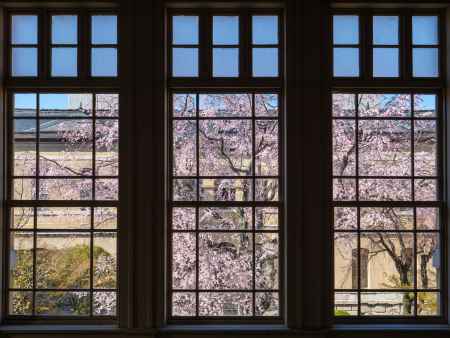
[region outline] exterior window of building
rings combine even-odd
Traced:
[[[171,17],[172,27],[172,76],[197,76],[197,56],[192,64],[177,61],[176,55],[181,47],[195,54],[210,56],[201,63],[211,68],[199,73],[211,85],[215,78],[236,78],[236,83],[225,89],[196,90],[194,85],[183,81],[187,88],[170,89],[169,129],[170,141],[169,165],[168,246],[169,257],[168,300],[169,320],[221,319],[242,319],[279,320],[283,317],[281,242],[282,214],[281,150],[282,98],[280,86],[249,91],[240,87],[238,82],[253,76],[279,76],[278,65],[279,42],[278,33],[279,15],[256,15],[249,16],[229,14],[223,15],[219,12],[208,15],[183,15],[175,14]],[[247,60],[254,51],[267,43],[272,56],[257,56],[260,71],[266,65],[269,73],[255,75],[251,69],[242,66],[239,60]],[[203,36],[202,29],[212,32],[211,41],[197,40]],[[264,41],[262,21],[270,21],[268,35]],[[251,33],[250,27],[253,21],[253,43],[241,37]],[[212,51],[206,54],[202,52],[210,44]],[[190,69],[179,70],[182,65]],[[212,27],[206,26],[202,22],[208,22]]]
[[[51,12],[43,9],[35,14],[17,14],[13,11],[9,14],[10,78],[6,87],[7,147],[8,155],[5,242],[7,247],[6,310],[5,317],[9,320],[41,320],[88,319],[115,320],[117,313],[117,296],[119,176],[119,92],[117,83],[104,84],[98,89],[93,81],[88,88],[82,87],[79,80],[87,77],[89,66],[80,50],[86,48],[80,41],[89,41],[87,25],[79,24],[98,15]],[[92,35],[96,37],[118,33],[104,22],[101,31]],[[48,38],[39,39],[43,32],[48,32]],[[21,86],[16,85],[16,77],[21,77]],[[111,15],[112,20],[116,25],[116,15]],[[44,53],[38,52],[48,49],[48,55]],[[95,32],[97,24],[92,25]]]
[[[444,223],[443,212],[443,137],[443,120],[442,99],[439,89],[430,89],[433,78],[439,79],[439,14],[378,13],[371,15],[359,15],[355,13],[338,13],[333,16],[333,35],[334,45],[358,44],[359,31],[370,32],[372,38],[360,45],[358,50],[364,57],[352,61],[345,57],[345,64],[334,54],[334,76],[331,99],[332,139],[332,189],[334,248],[334,315],[344,321],[345,317],[374,318],[412,318],[416,320],[442,316],[445,311],[443,277],[441,273]],[[348,76],[359,77],[343,84],[336,69]],[[422,86],[415,84],[417,77],[426,79]],[[434,86],[443,87],[443,83],[438,81]],[[421,64],[414,59],[422,58]],[[356,69],[363,69],[359,75]],[[355,69],[351,75],[349,69]]]

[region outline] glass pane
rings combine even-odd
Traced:
[[[237,77],[239,74],[239,49],[235,48],[213,48],[213,77]]]
[[[80,94],[76,93],[44,93],[40,95],[40,108],[39,112],[40,116],[51,117],[86,117],[92,115],[92,95],[87,93]],[[41,126],[43,129],[54,125],[48,120],[41,120]],[[88,120],[83,120],[87,123],[92,123]],[[60,120],[54,120],[57,121],[63,122]],[[70,127],[70,124],[66,125]],[[48,123],[44,121],[49,121]]]
[[[368,259],[361,259],[361,265],[364,263],[365,267],[361,266],[361,270],[366,269],[367,279],[367,283],[362,283],[361,287],[368,289],[406,289],[413,288],[414,284],[414,237],[412,233],[398,232],[377,232],[373,233],[361,233],[360,244],[360,255],[365,255]]]
[[[196,227],[196,208],[186,208],[176,207],[172,209],[172,226],[174,230],[194,230]]]
[[[262,15],[252,15],[252,44],[278,44],[278,16]]]
[[[279,164],[278,159],[279,152],[278,145],[278,120],[256,120],[255,125],[255,175],[268,176],[277,176]]]
[[[334,179],[333,182],[333,200],[338,201],[346,201],[355,200],[356,198],[356,180],[352,179],[344,179],[338,178],[340,179]]]
[[[36,267],[36,288],[49,289],[55,288],[60,289],[74,289],[89,288],[90,284],[90,233],[76,233],[52,232],[44,233],[40,232],[37,234]]]
[[[14,96],[14,116],[23,117],[32,117],[36,115],[36,100],[37,96],[36,94],[28,93],[15,93]]]
[[[338,176],[342,176],[355,175],[356,169],[356,135],[355,120],[333,120],[333,175]]]
[[[279,316],[279,306],[280,308],[279,299],[279,294],[276,292],[255,292],[255,316]]]
[[[31,207],[16,207],[10,209],[11,215],[11,220],[10,227],[16,229],[29,229],[34,227],[34,209]]]
[[[359,277],[358,272],[358,257],[357,255],[358,245],[357,233],[336,232],[334,234],[334,287],[336,289],[354,289],[358,288],[358,281]]]
[[[197,171],[197,123],[193,120],[175,120],[173,123],[173,174],[176,176],[191,176],[196,175]]]
[[[334,316],[354,316],[358,314],[358,297],[357,293],[349,292],[335,292],[334,301]]]
[[[373,16],[373,44],[382,45],[395,45],[399,43],[399,33],[398,29],[399,25],[399,16]]]
[[[75,77],[78,75],[77,54],[77,48],[52,48],[52,61],[51,59],[52,66],[51,75],[54,77]]]
[[[37,62],[37,48],[31,48],[14,47],[12,50],[12,61],[11,66],[12,76],[28,76],[32,77],[37,76],[37,68],[38,70]]]
[[[366,230],[378,230],[382,231],[387,230],[413,230],[414,226],[414,217],[412,208],[393,208],[389,207],[379,208],[360,208],[360,228]]]
[[[278,188],[279,186],[278,179],[255,179],[255,200],[258,201],[278,201],[279,199],[279,193]]]
[[[93,129],[92,120],[73,120],[66,119],[62,120],[40,120],[39,169],[40,176],[81,176],[92,175],[93,155],[92,135]]]
[[[436,95],[432,94],[416,94],[418,95],[414,95],[414,116],[417,117],[435,117],[436,115],[436,102],[437,98]]]
[[[173,48],[173,56],[172,63],[173,61],[172,70],[172,76],[177,77],[198,77],[198,48]]]
[[[200,143],[199,148],[200,153],[199,155],[200,175],[205,176],[243,176],[250,175],[252,171],[251,165],[252,163],[252,126],[250,120],[203,120],[199,122]]]
[[[119,190],[118,179],[96,179],[95,182],[95,199],[98,200],[110,200],[117,201],[119,197]]]
[[[338,117],[355,116],[355,112],[356,110],[355,106],[356,100],[356,94],[345,94],[337,93],[332,95],[332,112],[333,116]],[[360,104],[360,102],[357,103]]]
[[[172,16],[173,24],[173,39],[172,44],[198,44],[198,24],[199,20],[198,16]]]
[[[339,230],[353,230],[357,229],[357,208],[351,207],[334,207],[334,229]]]
[[[358,94],[358,113],[360,117],[407,117],[411,115],[411,96],[408,94]]]
[[[417,295],[418,302],[417,309],[417,316],[436,316],[441,314],[441,308],[440,301],[441,297],[440,293],[436,292],[419,292]]]
[[[14,119],[13,122],[14,127],[13,144],[13,159],[14,163],[13,168],[13,174],[16,176],[31,176],[36,175],[36,119]]]
[[[252,95],[248,94],[200,94],[199,99],[199,115],[202,117],[250,117],[252,112]]]
[[[417,201],[437,201],[438,199],[438,181],[435,179],[416,179],[415,181],[414,179],[415,199]]]
[[[414,293],[410,292],[370,292],[366,293],[364,291],[361,295],[361,316],[412,316],[414,313],[415,300],[414,302]]]
[[[438,62],[439,64],[438,48],[413,48],[413,77],[439,77],[439,69]]]
[[[437,176],[437,171],[438,160],[437,155],[437,132],[436,121],[414,121],[414,170],[416,176]]]
[[[355,15],[333,15],[333,44],[359,44],[359,17]]]
[[[98,232],[93,234],[93,287],[99,289],[113,289],[117,287],[117,234],[114,232]]]
[[[33,236],[33,232],[12,232],[10,236],[9,269],[9,288],[28,289],[33,288],[33,250],[34,252]]]
[[[411,181],[408,179],[360,179],[359,184],[359,192],[360,200],[365,201],[410,201],[412,198],[412,192]]]
[[[255,236],[255,285],[256,289],[264,289],[271,290],[278,289],[279,285],[279,241],[278,234],[274,233],[257,233]]]
[[[92,23],[92,44],[117,44],[117,15],[93,15],[91,25]]]
[[[213,16],[213,45],[232,45],[239,44],[239,16]]]
[[[278,116],[279,111],[278,100],[278,94],[255,94],[255,116],[272,116],[274,117]]]
[[[96,120],[95,127],[95,151],[96,149],[95,158],[95,174],[101,176],[117,176],[119,172],[119,157],[118,153],[119,141],[119,120],[113,120],[105,119],[103,120]]]
[[[103,207],[98,207],[94,209],[93,229],[117,229],[117,209],[112,207],[113,208]]]
[[[173,201],[193,201],[197,200],[197,179],[174,179],[173,182]]]
[[[173,94],[173,117],[192,117],[196,115],[196,101],[197,96],[194,94]]]
[[[93,316],[115,316],[117,313],[117,292],[108,292],[93,292]]]
[[[77,23],[78,17],[75,15],[52,15],[52,44],[78,44],[78,38]]]
[[[414,45],[434,45],[438,44],[438,16],[412,16],[412,37]]]
[[[187,289],[196,289],[196,233],[173,233],[172,238],[172,288],[180,290]]]
[[[13,199],[16,200],[32,200],[36,198],[36,181],[33,179],[14,179],[13,182]]]
[[[253,199],[252,192],[252,181],[249,179],[200,179],[200,200],[207,201],[250,201]]]
[[[253,273],[252,265],[253,240],[250,233],[222,233],[199,233],[199,288],[208,290],[221,289],[251,289]]]
[[[95,94],[96,104],[96,116],[105,117],[119,117],[119,94]]]
[[[422,230],[438,230],[440,227],[440,213],[438,208],[416,208],[416,225],[417,229]]]
[[[13,15],[12,18],[11,41],[12,44],[38,44],[38,15]]]
[[[417,262],[417,287],[421,289],[435,289],[440,287],[441,256],[440,249],[440,239],[438,233],[418,233],[417,236],[416,252]]]
[[[206,230],[206,229],[215,230],[252,230],[252,210],[248,207],[210,207],[208,208],[199,208],[199,229]]]
[[[336,77],[359,77],[359,48],[333,48],[333,75]]]
[[[117,48],[92,48],[91,61],[91,75],[95,77],[113,77],[117,76],[118,72],[117,67]]]
[[[279,76],[278,69],[278,48],[253,48],[252,53],[252,63],[253,61],[252,69],[252,73],[254,77],[275,77]]]
[[[359,141],[359,175],[368,176],[411,176],[411,122],[403,120],[360,120],[358,133]]]
[[[37,228],[42,229],[90,229],[91,221],[91,213],[90,208],[61,207],[44,207],[42,208],[37,208]]]
[[[399,77],[399,52],[398,48],[373,48],[373,77]]]
[[[40,179],[39,196],[39,200],[92,200],[92,179]]]
[[[174,292],[172,295],[172,316],[196,316],[196,294],[192,292]]]
[[[90,311],[90,297],[88,292],[79,292],[47,291],[49,292],[40,291],[36,292],[35,301],[35,307],[36,315],[49,316],[88,316]]]
[[[9,301],[8,299],[9,305],[8,314],[13,315],[25,315],[29,316],[32,315],[33,293],[29,292],[14,291],[9,293]]]
[[[235,317],[240,316],[252,316],[252,293],[248,292],[201,292],[199,295],[199,316],[209,316],[213,317],[218,316],[231,316]]]

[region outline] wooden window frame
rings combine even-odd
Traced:
[[[169,324],[209,324],[228,322],[232,324],[282,324],[285,319],[285,294],[284,258],[285,254],[284,247],[285,235],[284,224],[284,182],[282,173],[284,169],[284,93],[284,72],[282,67],[284,58],[284,26],[283,11],[279,8],[256,9],[243,7],[234,9],[218,8],[185,9],[166,7],[167,29],[166,35],[167,43],[166,49],[167,60],[167,82],[166,91],[167,101],[166,119],[172,121],[171,102],[171,93],[192,93],[196,94],[209,93],[248,93],[252,94],[263,93],[274,93],[278,94],[279,111],[278,115],[279,127],[279,187],[279,202],[257,202],[253,200],[248,202],[237,202],[238,205],[253,207],[264,205],[269,206],[273,205],[279,208],[279,283],[279,317],[248,316],[226,317],[174,317],[170,316],[171,292],[166,291],[166,317],[162,320]],[[252,77],[250,60],[252,51],[251,37],[251,16],[261,14],[278,16],[278,77],[271,78],[259,77]],[[177,15],[197,15],[199,19],[199,42],[196,46],[199,50],[199,77],[172,77],[172,17]],[[213,63],[212,17],[216,15],[237,15],[239,19],[239,76],[227,78],[221,77],[213,77],[212,61]],[[171,181],[172,165],[170,161],[172,154],[168,153],[166,161],[168,161],[166,174],[167,186],[166,194],[171,191]],[[233,206],[232,202],[193,202],[192,205],[201,206]],[[171,247],[169,242],[171,233],[170,224],[166,219],[167,247]],[[171,269],[169,253],[164,264]],[[167,277],[168,283],[167,290],[170,290],[171,279]],[[247,177],[253,180],[257,177],[254,173]],[[254,122],[256,117],[252,114],[248,119]],[[168,208],[166,218],[170,220],[170,208]],[[171,202],[167,205],[177,206],[177,202]],[[171,149],[171,141],[168,142],[167,149]],[[255,294],[255,288],[244,291],[249,291]],[[167,200],[171,201],[170,192],[167,196]],[[167,276],[171,276],[170,271],[165,271]],[[171,135],[166,139],[171,140]],[[166,248],[166,252],[171,252]]]
[[[417,324],[422,323],[435,324],[447,323],[448,307],[447,301],[448,289],[447,266],[448,262],[447,255],[448,240],[446,236],[447,223],[445,213],[446,200],[447,196],[445,162],[447,157],[445,152],[440,151],[439,148],[445,147],[446,113],[443,93],[446,87],[445,75],[446,71],[444,56],[446,52],[445,11],[439,8],[433,9],[399,8],[395,9],[377,8],[359,8],[357,4],[344,9],[339,6],[331,9],[328,19],[328,26],[332,33],[332,16],[341,14],[356,15],[360,16],[359,27],[360,41],[363,41],[360,60],[362,60],[360,78],[336,78],[331,75],[329,79],[328,92],[330,96],[328,103],[331,108],[331,93],[338,93],[418,93],[430,93],[437,94],[437,101],[436,105],[438,126],[437,130],[438,136],[438,175],[440,182],[438,188],[439,200],[433,204],[439,204],[443,214],[440,219],[442,229],[440,242],[442,271],[441,276],[441,312],[439,316],[426,317],[384,316],[380,317],[372,316],[356,316],[342,317],[334,316],[334,305],[331,309],[330,316],[334,317],[333,322],[339,324],[377,324],[402,323]],[[372,78],[372,59],[373,55],[372,36],[372,15],[399,15],[399,78]],[[411,19],[412,15],[436,15],[438,19],[438,36],[439,42],[437,46],[439,50],[439,76],[435,78],[413,78],[412,73],[412,48],[411,44],[412,36]],[[327,49],[332,60],[332,37],[331,32],[328,36],[329,41]],[[333,207],[331,207],[329,216],[330,230],[333,234]],[[333,197],[331,189],[328,196],[332,206],[339,202],[333,202]],[[374,202],[383,205],[394,205],[394,202]],[[334,304],[334,295],[330,295],[330,304]],[[331,109],[329,108],[328,115],[331,121]],[[370,205],[371,201],[362,203]],[[332,168],[329,175],[332,177]],[[329,253],[333,256],[332,249]],[[362,291],[370,291],[369,288]],[[331,134],[331,124],[329,128]],[[330,143],[332,138],[330,133]],[[414,204],[419,202],[410,202]]]

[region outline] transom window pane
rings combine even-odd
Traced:
[[[279,168],[280,146],[278,93],[226,93],[177,93],[172,96],[172,108],[170,120],[171,136],[171,200],[169,204],[169,230],[168,243],[170,250],[169,309],[171,317],[280,317],[282,310],[280,306],[280,220],[281,202]]]
[[[177,15],[172,17],[172,76],[177,77],[197,77],[199,74],[199,16],[189,16]]]
[[[13,102],[11,119],[13,127],[11,157],[12,161],[8,205],[8,241],[9,245],[8,280],[8,316],[63,317],[85,317],[100,316],[114,318],[117,312],[117,220],[118,194],[118,93],[12,93]]]
[[[51,41],[52,45],[51,52],[51,75],[54,77],[76,77],[78,74],[78,50],[77,46],[78,42],[78,17],[75,15],[52,15],[51,20]]]
[[[235,77],[239,76],[239,16],[213,16],[213,77]]]
[[[278,46],[279,42],[278,16],[268,15],[252,15],[252,42],[253,46],[252,51],[252,71],[253,77],[279,77],[279,50]]]
[[[117,44],[118,40],[117,33],[117,15],[91,15],[91,77],[116,77],[118,74],[118,51]]]
[[[12,77],[36,77],[38,74],[38,15],[11,15],[11,32],[10,36],[11,46],[10,56],[11,56],[10,72]]]
[[[359,38],[359,17],[355,15],[333,15],[333,77],[360,77],[360,66],[359,61],[360,57]]]
[[[373,16],[373,44],[378,45],[399,45],[399,16]]]
[[[437,94],[428,93],[345,93],[337,92],[332,95],[333,147],[334,260],[335,315],[369,317],[377,316],[396,317],[437,316],[441,314],[441,234],[439,226],[439,216],[441,212],[438,150],[440,142],[438,113],[436,109]]]
[[[426,78],[434,78],[439,76],[439,51],[437,47],[439,43],[438,30],[438,16],[412,16],[412,28],[413,58],[412,62],[413,66],[413,77]]]
[[[399,43],[399,16],[373,16],[373,46],[374,44],[373,53],[373,77],[380,77],[384,78],[399,77],[400,66]]]
[[[355,15],[333,15],[333,44],[349,44],[354,45],[359,44],[359,17]]]

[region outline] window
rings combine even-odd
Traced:
[[[279,15],[272,12],[263,12],[249,16],[230,11],[224,11],[217,13],[199,15],[195,12],[188,13],[182,12],[174,14],[170,16],[171,23],[169,35],[170,44],[169,52],[171,78],[229,79],[268,78],[280,78],[281,60],[279,56],[281,44],[280,38],[281,34]]]
[[[357,15],[333,15],[335,44],[345,37],[345,44],[359,42],[356,38],[358,28],[366,30],[368,24],[372,37],[370,52],[373,61],[363,65],[361,74],[348,71],[358,64],[356,60],[349,63],[346,69],[334,54],[335,77],[337,66],[343,75],[360,77],[343,85],[337,77],[333,83],[331,99],[332,139],[332,189],[334,252],[334,315],[341,320],[352,318],[412,318],[416,320],[442,316],[445,310],[442,266],[443,230],[445,226],[443,215],[442,127],[443,115],[440,91],[432,88],[426,83],[421,86],[413,86],[415,78],[421,77],[430,79],[439,77],[437,15],[406,15],[398,13],[376,14],[362,17]],[[414,63],[414,49],[435,53],[420,65]],[[371,83],[361,82],[368,78],[383,78],[371,89]],[[408,65],[409,72],[403,73],[402,63]],[[404,82],[389,82],[399,78]],[[410,46],[403,41],[413,41]],[[419,69],[425,69],[421,76]]]
[[[35,320],[63,321],[67,319],[113,321],[117,314],[118,279],[119,145],[119,90],[116,82],[104,83],[97,88],[94,81],[87,85],[81,81],[88,73],[88,64],[83,53],[89,32],[84,24],[93,19],[93,44],[112,44],[117,52],[117,41],[102,40],[105,34],[116,36],[116,15],[105,16],[83,12],[51,12],[44,9],[38,12],[24,14],[13,11],[9,15],[11,52],[10,67],[10,80],[6,86],[7,148],[8,154],[5,240],[7,251],[5,318],[12,321]],[[109,24],[97,24],[97,17],[109,17]],[[43,38],[43,32],[48,33],[48,37]],[[92,76],[104,76],[96,72]],[[117,76],[117,72],[107,74]]]
[[[267,14],[246,16],[217,12],[207,16],[175,13],[172,17],[172,76],[203,77],[197,67],[204,63],[212,66],[205,72],[211,74],[209,85],[217,78],[236,78],[229,88],[211,88],[202,91],[187,81],[179,83],[187,88],[170,88],[169,121],[170,148],[169,161],[168,250],[169,254],[168,289],[169,320],[218,319],[265,319],[279,320],[283,316],[281,242],[282,226],[282,184],[280,174],[282,141],[280,128],[283,114],[281,86],[248,91],[240,87],[239,82],[251,74],[255,77],[278,77],[279,31],[279,16]],[[177,57],[180,49],[193,55],[192,62],[183,62]],[[199,63],[197,56],[210,44],[212,49],[207,59]],[[253,72],[239,63],[253,53]],[[202,29],[212,32],[210,43],[201,40]],[[243,44],[243,37],[252,33],[252,46]],[[263,34],[264,27],[269,28],[268,35]],[[210,27],[201,23],[209,21]]]
[[[371,15],[358,15],[354,13],[340,13],[332,16],[333,38],[333,78],[354,78],[377,79],[383,80],[399,78],[404,79],[435,79],[440,77],[440,57],[439,48],[440,42],[439,15],[421,13],[409,15],[386,11]],[[370,36],[362,41],[361,37]]]
[[[10,48],[10,76],[14,78],[37,78],[41,79],[54,78],[72,78],[76,79],[91,78],[114,78],[118,76],[118,54],[117,15],[110,12],[102,12],[91,14],[83,12],[57,12],[46,10],[41,13],[30,13],[12,12],[10,16],[9,44]],[[89,56],[84,52],[87,48]],[[43,33],[48,35],[43,38]]]
[[[113,93],[85,93],[13,92],[11,98],[13,103],[10,120],[13,132],[11,141],[12,149],[11,185],[9,204],[9,282],[8,313],[12,316],[116,316],[116,301],[118,168],[118,95]]]

